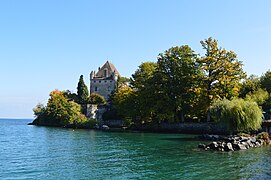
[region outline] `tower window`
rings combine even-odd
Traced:
[[[95,86],[95,92],[99,91],[98,90],[97,86],[96,88]]]
[[[108,77],[108,70],[106,69],[104,69],[104,77]]]

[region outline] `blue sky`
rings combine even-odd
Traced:
[[[75,93],[79,75],[83,75],[88,86],[90,70],[96,70],[108,59],[114,64],[122,75],[129,77],[143,61],[155,61],[158,54],[173,46],[187,44],[198,53],[203,53],[199,41],[211,36],[219,41],[220,45],[228,50],[232,50],[238,54],[239,58],[244,64],[244,70],[249,74],[260,75],[270,69],[271,55],[271,20],[271,1],[265,0],[229,0],[225,1],[205,0],[110,0],[82,0],[78,1],[64,0],[23,0],[0,1],[0,117],[19,118],[33,118],[32,108],[39,102],[46,103],[49,92],[57,88],[61,90],[69,89]]]

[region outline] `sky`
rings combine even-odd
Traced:
[[[238,59],[242,61],[244,65],[243,69],[249,74],[261,75],[271,68],[271,9],[271,0],[229,0],[225,1],[211,0],[85,0],[76,1],[71,0],[9,0],[0,2],[0,118],[33,118],[32,108],[38,103],[46,104],[50,91],[55,89],[76,91],[77,84],[81,73],[84,77],[85,82],[89,87],[89,74],[92,70],[96,70],[108,60],[114,64],[122,76],[130,77],[142,62],[151,61],[156,61],[157,55],[174,46],[188,45],[198,53],[205,55],[199,41],[212,37],[218,40],[219,46],[238,54]]]

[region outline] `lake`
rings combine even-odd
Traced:
[[[253,148],[245,151],[231,152],[218,152],[204,151],[197,148],[198,144],[203,142],[194,139],[195,135],[173,134],[133,133],[106,132],[90,130],[78,130],[58,128],[29,126],[25,125],[33,120],[0,119],[0,180],[11,179],[271,179],[271,147]]]

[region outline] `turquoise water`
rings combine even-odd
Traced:
[[[193,139],[194,135],[168,134],[138,133],[122,133],[104,132],[89,130],[78,130],[44,127],[26,126],[32,120],[8,120],[0,119],[0,179],[106,179],[271,179],[271,147],[258,148],[231,153],[222,153],[198,150],[197,146],[200,142]]]

